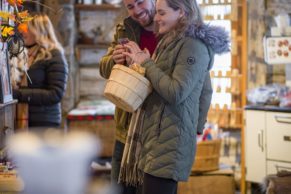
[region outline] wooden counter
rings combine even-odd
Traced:
[[[4,140],[5,136],[9,134],[14,132],[15,126],[15,122],[16,106],[17,100],[13,100],[13,101],[4,104],[0,104],[0,149],[4,147]]]

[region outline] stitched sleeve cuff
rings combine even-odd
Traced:
[[[146,68],[152,65],[153,61],[150,57],[149,59],[146,59],[142,64],[141,62],[141,66]]]

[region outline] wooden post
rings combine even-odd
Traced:
[[[75,52],[74,47],[75,49],[76,30],[75,23],[74,0],[44,0],[44,4],[49,7],[44,7],[43,10],[50,18],[55,28],[56,33],[61,43],[64,48],[66,57],[69,67],[69,73],[66,92],[62,102],[62,109],[65,114],[74,107],[76,103],[79,99],[79,87],[78,89],[79,84],[78,65],[75,58]]]
[[[241,96],[242,107],[244,107],[246,104],[247,77],[248,73],[247,74],[248,58],[247,50],[248,44],[248,33],[247,35],[248,29],[248,11],[247,0],[242,0],[242,39],[241,68],[242,78],[241,85],[242,89]],[[241,194],[245,194],[246,192],[246,184],[245,180],[246,178],[245,157],[245,141],[244,132],[245,128],[244,115],[244,111],[242,111],[243,113],[243,118],[241,130],[241,181]]]

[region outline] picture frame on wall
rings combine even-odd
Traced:
[[[0,103],[3,104],[9,102],[13,100],[12,89],[10,79],[10,67],[8,62],[8,58],[7,43],[0,42]]]

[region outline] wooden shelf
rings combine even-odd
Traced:
[[[199,4],[200,7],[215,6],[235,6],[233,5],[238,6],[242,6],[243,4],[239,2],[233,3],[235,2],[228,2],[224,3],[226,2],[222,3],[221,2],[215,3],[211,2],[209,3],[203,3]]]
[[[211,78],[224,79],[238,78],[242,78],[242,74],[237,74],[239,75],[220,75],[222,76],[216,75],[210,75]]]
[[[233,126],[218,126],[220,127],[225,131],[236,131],[240,132],[242,127],[244,126],[241,124],[237,124]]]
[[[205,3],[199,4],[200,7],[215,6],[229,6],[227,5],[231,6],[232,5],[231,1],[230,3]]]
[[[204,20],[230,20],[231,19],[231,15],[229,14],[224,15],[223,17],[219,16],[216,18],[212,15],[204,15]]]
[[[211,78],[224,79],[230,79],[235,77],[239,77],[238,76],[226,75],[220,75],[222,76],[216,75],[211,75]]]
[[[76,44],[77,48],[82,49],[88,49],[103,48],[108,48],[110,45],[110,43],[104,42],[99,42],[101,43],[91,44],[77,44],[77,46]]]
[[[3,103],[5,104],[0,103],[0,109],[4,107],[12,104],[16,104],[18,101],[14,99],[6,103]]]
[[[20,179],[16,171],[14,170],[6,172],[1,172],[0,175],[0,185],[1,185],[0,189],[0,193],[18,193],[22,191],[23,191],[24,187],[23,181]]]
[[[75,9],[78,11],[94,11],[98,10],[100,11],[105,10],[103,11],[112,10],[118,10],[122,7],[120,5],[104,4],[75,4]]]
[[[87,65],[81,64],[79,64],[79,68],[86,68],[91,69],[95,69],[99,67],[99,63],[97,61],[96,64]]]

